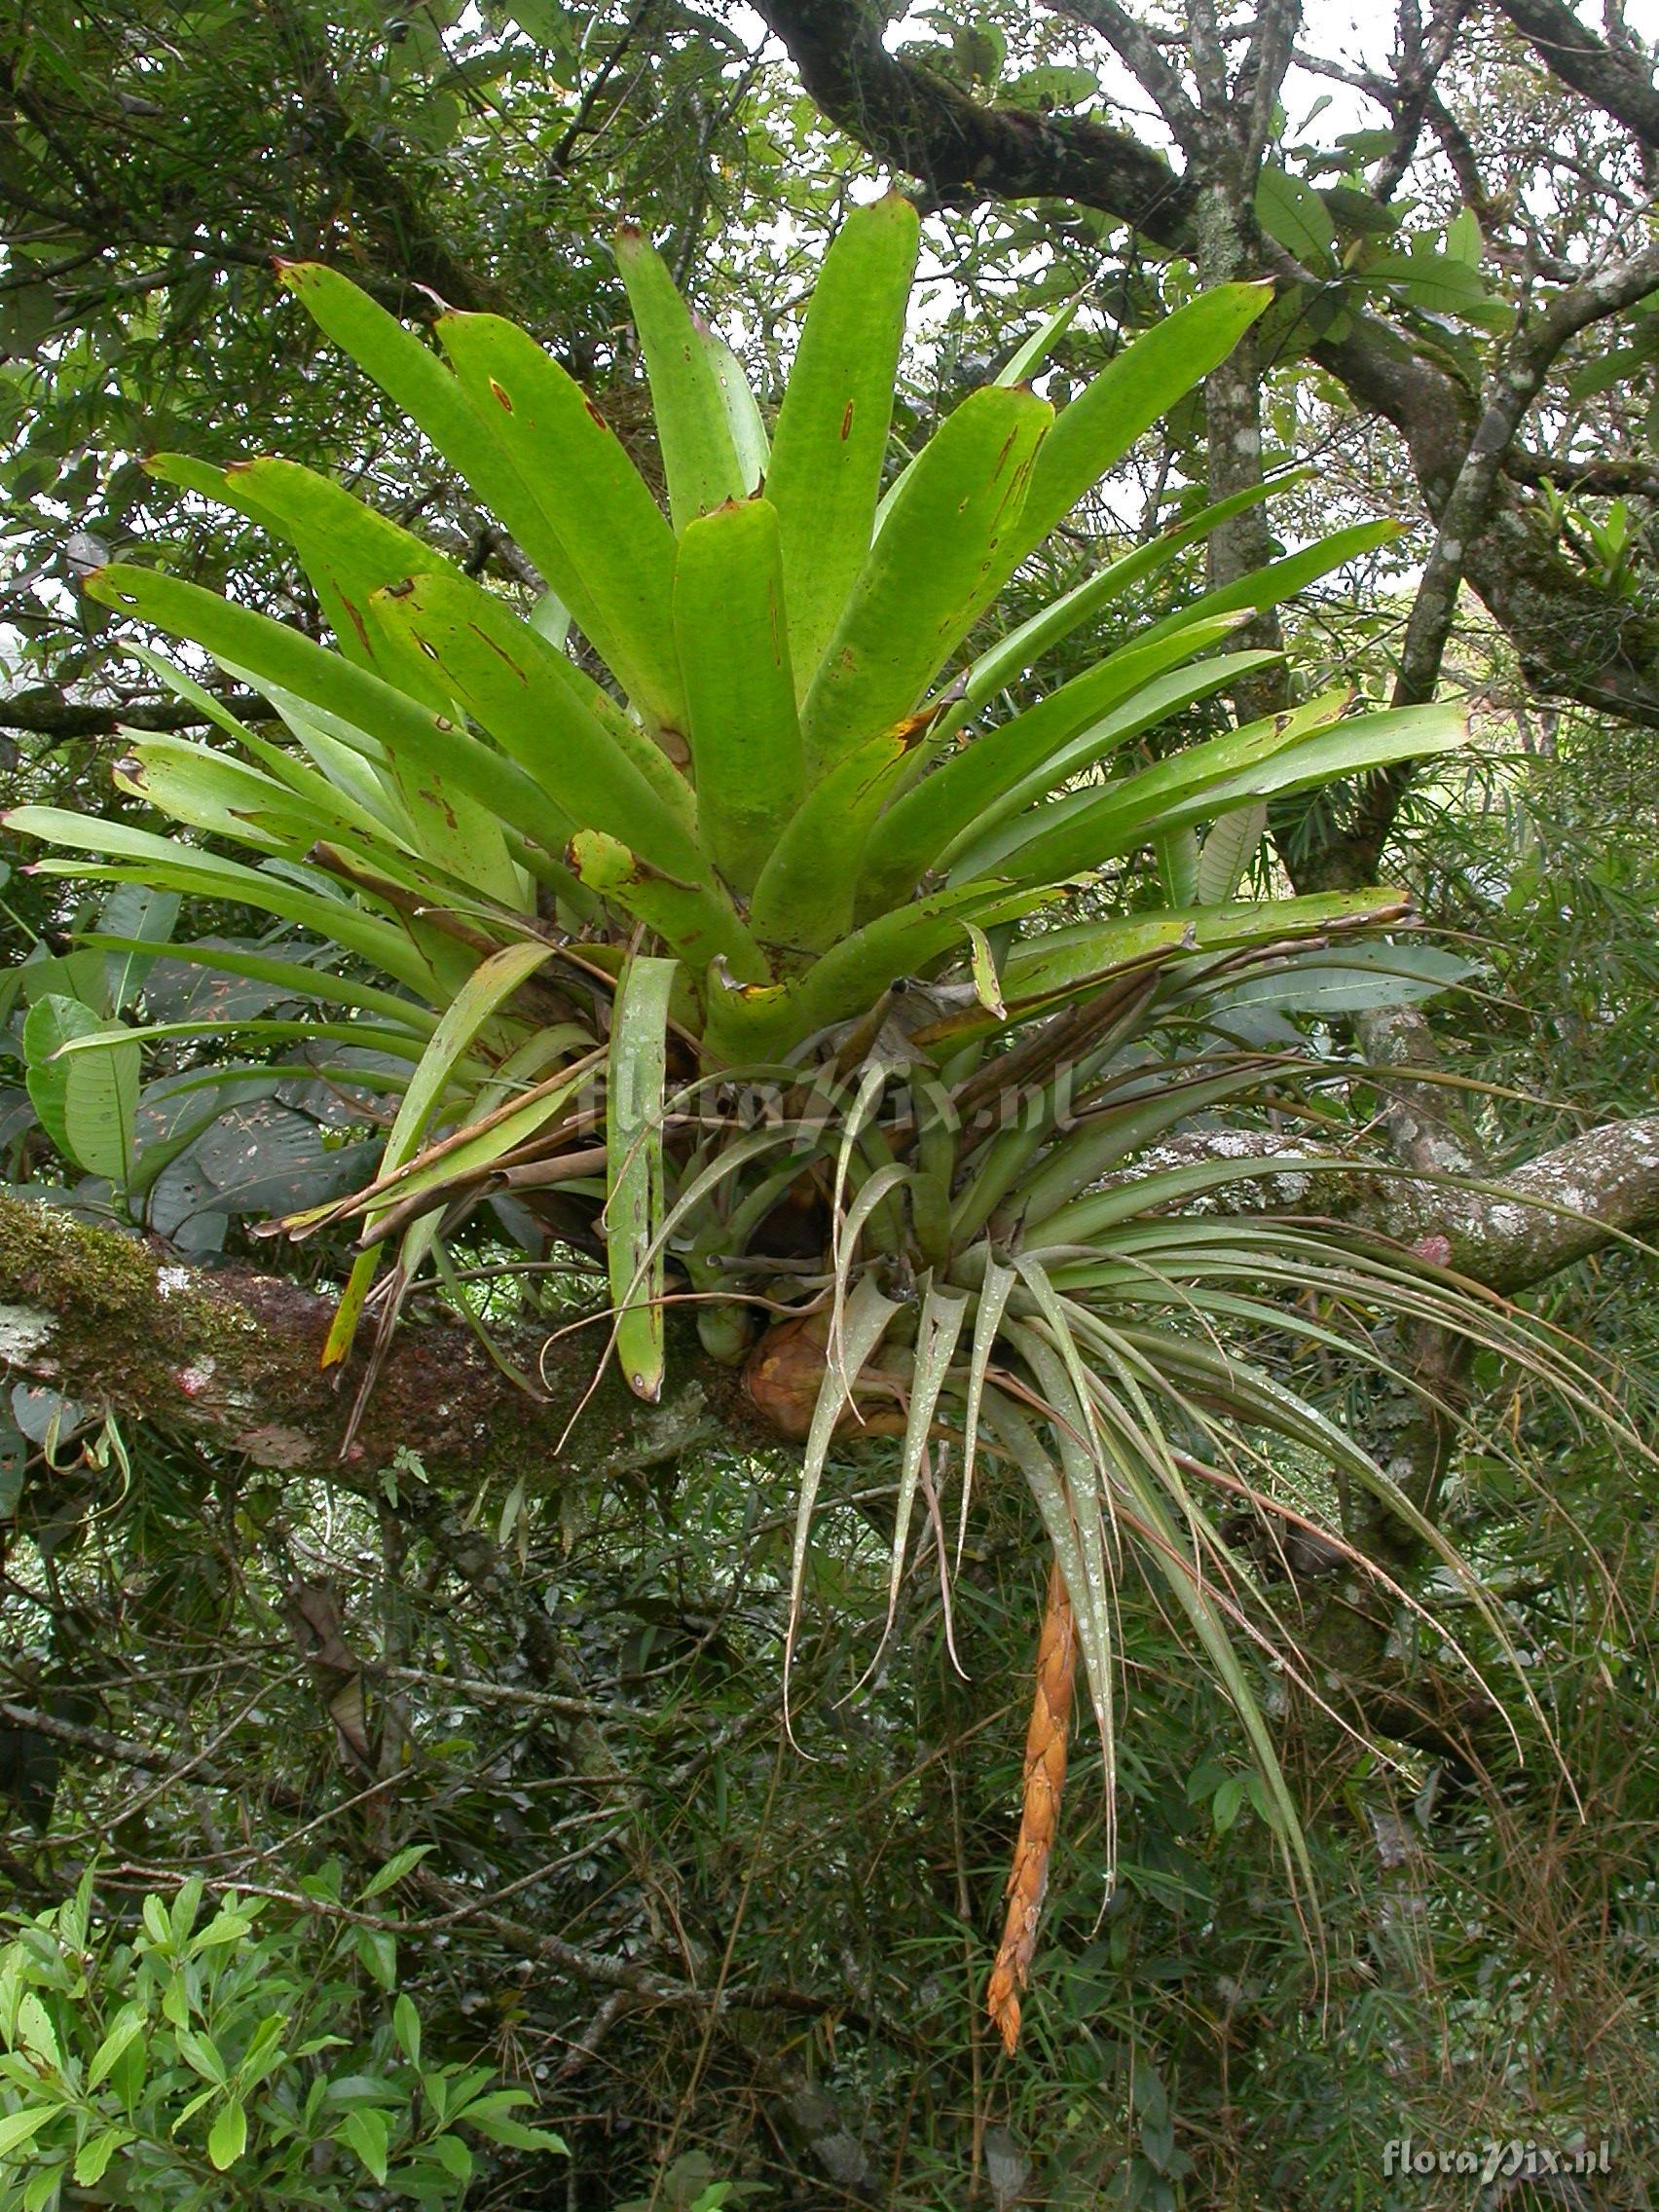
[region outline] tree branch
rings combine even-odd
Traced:
[[[1179,144],[1193,158],[1201,154],[1204,141],[1204,119],[1183,87],[1178,73],[1165,58],[1153,35],[1114,0],[1049,0],[1055,9],[1099,32],[1156,105]]]
[[[1638,608],[1592,582],[1548,541],[1508,483],[1495,487],[1483,530],[1462,544],[1463,575],[1516,645],[1524,673],[1541,691],[1659,728],[1659,627]],[[1448,370],[1410,350],[1389,327],[1355,310],[1341,338],[1325,338],[1313,350],[1313,358],[1337,376],[1359,405],[1382,416],[1400,432],[1430,513],[1439,521],[1468,458],[1480,419],[1471,393]]]
[[[246,1457],[254,1466],[298,1475],[336,1472],[354,1375],[341,1382],[317,1367],[334,1302],[296,1285],[237,1268],[205,1270],[174,1264],[163,1246],[80,1221],[65,1210],[0,1193],[0,1362],[78,1400]],[[684,1364],[662,1404],[647,1407],[628,1394],[610,1361],[567,1441],[565,1432],[594,1376],[606,1341],[603,1326],[556,1337],[521,1330],[501,1347],[546,1383],[546,1399],[535,1400],[506,1380],[463,1324],[440,1321],[398,1329],[347,1462],[349,1481],[417,1457],[434,1485],[464,1482],[469,1495],[491,1478],[553,1487],[565,1470],[602,1478],[639,1471],[733,1433],[745,1420],[738,1379],[714,1363]]]
[[[855,0],[760,0],[759,13],[789,50],[808,93],[831,120],[879,157],[922,182],[939,204],[974,204],[988,197],[1017,199],[1057,195],[1080,199],[1133,225],[1157,243],[1179,249],[1187,243],[1192,193],[1160,155],[1129,134],[1089,120],[985,107],[920,64],[889,54],[882,42],[882,16]]]
[[[1659,92],[1636,55],[1623,48],[1606,45],[1587,28],[1562,0],[1495,0],[1499,9],[1529,41],[1552,74],[1625,126],[1647,147],[1659,149]]]
[[[1617,1241],[1659,1227],[1659,1113],[1594,1128],[1505,1173],[1495,1197],[1450,1181],[1430,1181],[1378,1159],[1372,1170],[1311,1152],[1306,1140],[1270,1131],[1195,1132],[1167,1138],[1134,1167],[1133,1174],[1222,1158],[1243,1162],[1239,1182],[1218,1192],[1216,1202],[1248,1211],[1277,1207],[1359,1223],[1404,1245],[1444,1238],[1452,1269],[1505,1296],[1517,1294]],[[1278,1161],[1281,1173],[1265,1177],[1251,1171]]]
[[[55,744],[103,738],[123,728],[166,732],[209,725],[206,713],[179,699],[102,703],[72,702],[51,687],[40,686],[0,698],[0,729],[37,736]],[[270,707],[256,694],[235,694],[222,700],[227,712],[240,719],[269,719]]]
[[[65,1210],[0,1194],[0,1363],[79,1400],[233,1453],[275,1472],[319,1475],[336,1468],[348,1395],[316,1367],[333,1302],[295,1285],[241,1270],[186,1268],[150,1243],[76,1220]],[[682,1343],[668,1398],[653,1408],[631,1398],[609,1365],[567,1443],[563,1435],[597,1363],[602,1331],[551,1339],[524,1331],[508,1348],[548,1382],[547,1400],[533,1400],[505,1380],[462,1325],[439,1321],[400,1329],[375,1389],[350,1463],[365,1477],[415,1455],[434,1484],[518,1478],[528,1467],[603,1478],[639,1471],[750,1429],[738,1380]],[[1616,1241],[1659,1224],[1659,1113],[1592,1129],[1510,1171],[1497,1197],[1395,1173],[1381,1160],[1371,1174],[1310,1153],[1306,1141],[1263,1131],[1194,1132],[1160,1147],[1159,1163],[1228,1157],[1248,1164],[1223,1202],[1277,1205],[1358,1220],[1404,1243],[1444,1236],[1455,1269],[1505,1294],[1519,1291]],[[1248,1166],[1280,1161],[1285,1179],[1252,1180]]]
[[[1512,447],[1504,458],[1504,471],[1513,481],[1534,486],[1547,484],[1567,492],[1600,497],[1659,498],[1659,465],[1634,457],[1615,456],[1595,460],[1576,460],[1537,454]]]
[[[0,1698],[0,1721],[78,1751],[171,1779],[188,1780],[209,1787],[235,1786],[222,1770],[204,1759],[141,1744],[98,1727],[66,1720],[47,1712]]]
[[[1454,485],[1437,518],[1437,537],[1416,593],[1403,645],[1392,702],[1397,706],[1421,704],[1432,698],[1463,576],[1466,551],[1483,535],[1498,490],[1503,462],[1526,413],[1542,389],[1551,366],[1569,340],[1592,323],[1634,304],[1659,287],[1659,247],[1649,246],[1626,260],[1600,270],[1553,299],[1535,319],[1522,326],[1493,379],[1493,390]]]
[[[885,52],[880,12],[853,0],[764,0],[762,14],[792,53],[808,93],[854,139],[955,205],[1045,195],[1066,198],[1134,223],[1155,242],[1196,253],[1201,164],[1180,177],[1139,141],[1090,123],[985,108],[929,70]],[[1493,491],[1486,527],[1463,549],[1463,575],[1516,645],[1525,674],[1542,692],[1659,729],[1659,622],[1587,576],[1551,544],[1506,477]],[[1340,340],[1322,340],[1311,355],[1343,383],[1359,407],[1382,416],[1401,432],[1430,514],[1438,520],[1464,467],[1479,422],[1479,406],[1447,366],[1416,350],[1405,334],[1352,304]],[[1310,300],[1322,289],[1271,240],[1263,240],[1258,261],[1286,284],[1302,283]],[[1114,36],[1118,0],[1069,6],[1065,11]],[[1149,35],[1140,60],[1155,81],[1181,90]],[[1399,793],[1383,790],[1364,835],[1385,834]],[[1428,57],[1455,12],[1440,12]],[[1443,127],[1431,88],[1425,114]],[[1388,82],[1389,105],[1398,106],[1401,88]],[[1556,0],[1516,0],[1516,5],[1554,6]],[[1371,90],[1382,80],[1345,78]]]

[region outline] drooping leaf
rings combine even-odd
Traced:
[[[607,1110],[608,1195],[606,1212],[607,1241],[618,1360],[634,1394],[653,1403],[661,1394],[664,1369],[663,1132],[665,1065],[669,1008],[678,963],[638,956],[629,962],[614,1005],[608,1074]]]

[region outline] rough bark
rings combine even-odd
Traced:
[[[758,12],[788,47],[809,95],[853,138],[922,183],[939,204],[974,204],[988,197],[1021,199],[1056,195],[1080,199],[1126,220],[1157,243],[1179,249],[1188,243],[1192,192],[1159,154],[1127,133],[1088,121],[984,106],[919,64],[895,58],[883,44],[884,18],[860,0],[760,0]]]
[[[555,1338],[523,1333],[502,1346],[547,1384],[545,1400],[533,1399],[505,1378],[465,1326],[450,1321],[408,1324],[397,1332],[344,1467],[339,1456],[355,1377],[338,1382],[317,1367],[333,1301],[291,1283],[235,1268],[206,1270],[174,1264],[163,1246],[81,1222],[62,1209],[0,1194],[0,1362],[76,1401],[245,1456],[253,1466],[299,1475],[334,1472],[368,1482],[387,1467],[424,1470],[435,1488],[529,1474],[528,1489],[552,1488],[567,1474],[600,1478],[639,1472],[740,1429],[746,1419],[734,1376],[711,1363],[681,1367],[658,1406],[629,1397],[609,1364],[572,1427],[571,1419],[593,1380],[606,1338],[602,1327]]]
[[[1561,81],[1621,123],[1643,144],[1659,149],[1659,92],[1633,52],[1607,44],[1587,28],[1562,0],[1496,0],[1496,5],[1534,49],[1544,65]]]

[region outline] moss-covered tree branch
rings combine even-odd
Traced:
[[[82,1222],[65,1210],[0,1194],[0,1363],[76,1399],[247,1457],[254,1465],[301,1474],[336,1469],[356,1377],[325,1375],[318,1363],[333,1301],[291,1283],[239,1269],[202,1270],[173,1263],[162,1246]],[[707,1361],[671,1375],[661,1404],[649,1407],[629,1396],[609,1364],[583,1405],[607,1342],[603,1325],[556,1338],[523,1331],[507,1346],[521,1366],[545,1378],[546,1397],[534,1399],[507,1379],[465,1326],[453,1321],[414,1322],[401,1328],[380,1372],[347,1465],[365,1474],[414,1455],[434,1486],[539,1472],[550,1483],[563,1470],[588,1477],[635,1473],[729,1433],[739,1414],[734,1377]]]

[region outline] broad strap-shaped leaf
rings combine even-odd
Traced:
[[[604,724],[589,713],[564,653],[503,606],[461,579],[430,574],[375,593],[370,604],[370,618],[441,673],[445,687],[576,828],[595,828],[629,844],[654,866],[693,879],[708,872],[706,865],[682,817],[670,808]]]
[[[320,325],[412,418],[443,457],[458,468],[479,498],[506,527],[531,561],[550,575],[562,575],[568,567],[562,543],[493,426],[500,409],[476,407],[457,380],[425,345],[337,272],[316,264],[286,264],[281,270],[282,281],[299,296]],[[278,707],[303,741],[319,749],[331,740],[301,725],[288,709]],[[530,818],[501,809],[501,819],[523,821]],[[650,695],[648,681],[636,685],[643,697]],[[615,664],[621,672],[630,665],[625,656]]]
[[[385,827],[342,793],[301,795],[293,788],[213,748],[164,735],[125,731],[130,748],[113,766],[116,788],[154,806],[174,821],[269,852],[287,850],[298,854],[318,838],[359,838],[391,852]]]
[[[1058,994],[1097,986],[1103,978],[1145,954],[1153,943],[1188,943],[1199,951],[1232,951],[1307,936],[1398,922],[1410,911],[1410,897],[1399,890],[1378,887],[1266,902],[1245,902],[1065,925],[1014,946],[1004,962],[1003,982],[1010,1002],[1049,1001]]]
[[[1199,660],[1193,667],[1178,666],[1128,694],[1121,705],[1081,725],[1076,734],[1053,745],[1023,774],[1015,773],[1021,758],[1037,754],[1037,738],[1055,729],[1065,718],[1046,714],[1049,701],[1030,711],[1031,726],[1021,729],[1025,716],[1007,727],[1015,734],[994,748],[1008,779],[1002,791],[987,792],[977,822],[975,844],[982,842],[984,832],[1106,760],[1150,728],[1281,658],[1274,651],[1243,651]],[[1140,649],[1150,667],[1162,646],[1187,639],[1183,630]],[[957,837],[942,858],[952,861],[964,840]],[[1078,695],[1080,704],[1088,698],[1087,690]]]
[[[397,789],[388,751],[376,737],[267,680],[223,659],[218,665],[264,698],[295,742],[291,749],[243,730],[237,741],[270,772],[301,789],[291,772],[294,764],[302,760],[329,790],[338,792],[393,837],[413,849],[416,839],[408,808]]]
[[[756,496],[763,487],[770,457],[770,443],[763,417],[740,361],[724,340],[693,312],[691,319],[697,336],[711,361],[720,394],[746,498]]]
[[[441,716],[452,704],[434,672],[402,643],[375,631],[368,620],[369,595],[387,582],[429,571],[461,576],[443,556],[313,470],[266,457],[220,470],[169,454],[149,462],[150,473],[229,503],[292,544],[345,658],[366,669]],[[498,817],[432,772],[393,757],[385,772],[417,842],[426,857],[509,907],[524,903],[529,890],[509,857]]]
[[[704,849],[724,880],[744,896],[752,892],[783,830],[805,797],[804,763],[791,658],[776,511],[766,499],[728,504],[687,526],[682,537],[675,593],[676,634],[687,703],[699,830]]]
[[[97,571],[84,585],[88,595],[106,605],[127,608],[173,634],[189,637],[220,660],[364,730],[419,772],[428,769],[445,787],[452,783],[501,820],[515,825],[556,854],[564,849],[571,822],[523,771],[440,716],[302,634],[186,582],[148,570],[117,566]]]
[[[503,525],[532,563],[552,579],[565,563],[563,544],[520,473],[517,462],[493,433],[492,425],[432,350],[341,273],[320,263],[279,263],[279,281],[301,301],[324,332],[386,392],[466,482],[482,504]]]
[[[218,974],[254,979],[274,986],[261,1005],[289,1000],[313,1001],[375,1014],[405,1024],[418,1035],[429,1035],[437,1017],[426,1008],[376,985],[315,967],[310,961],[244,949],[241,945],[209,938],[183,943],[167,942],[161,957],[167,963],[206,969]],[[76,941],[118,955],[132,953],[155,954],[148,940],[118,937],[101,927]]]
[[[1205,538],[1223,522],[1306,480],[1311,470],[1291,470],[1217,501],[1104,567],[1039,610],[979,655],[969,668],[961,698],[941,714],[930,735],[930,744],[937,744],[973,719],[986,702],[1105,607],[1165,569],[1188,547]]]
[[[929,870],[947,864],[962,841],[1089,766],[1168,716],[1278,657],[1271,652],[1232,653],[1181,675],[1169,674],[1233,634],[1240,618],[1227,614],[1154,643],[1126,647],[1063,684],[1010,720],[977,734],[889,806],[872,829],[864,856],[863,903],[885,903],[903,895]]]
[[[317,728],[314,715],[303,719],[304,731],[295,730],[301,750],[281,745],[254,731],[224,710],[223,703],[158,654],[136,646],[133,651],[175,694],[200,708],[206,720],[227,732],[243,752],[291,792],[330,814],[344,810],[356,820],[365,834],[382,834],[413,846],[407,808],[387,775],[379,771],[384,750],[360,731],[352,731],[355,750]],[[283,703],[276,711],[293,724]]]
[[[537,562],[554,590],[643,714],[660,726],[683,732],[684,713],[671,633],[675,542],[673,532],[617,437],[579,386],[524,332],[501,318],[477,313],[442,316],[437,330],[465,394],[527,487],[559,552]]]
[[[794,677],[801,697],[811,684],[870,550],[906,308],[919,243],[919,219],[910,202],[894,193],[850,213],[835,237],[819,274],[777,422],[765,494],[777,509]]]
[[[716,356],[677,288],[665,263],[637,226],[626,226],[616,235],[616,256],[645,359],[674,528],[682,534],[690,522],[731,499],[744,499],[754,488],[733,438],[732,422]]]
[[[404,931],[350,901],[332,899],[286,878],[130,827],[61,809],[27,806],[11,810],[2,819],[13,831],[78,852],[111,857],[120,866],[89,868],[80,863],[35,863],[41,873],[76,873],[110,880],[136,880],[268,912],[338,943],[427,998],[434,984],[431,970]]]
[[[1042,1017],[1071,1001],[1095,994],[1112,978],[1138,970],[1150,975],[1199,952],[1228,953],[1264,942],[1399,921],[1409,915],[1410,900],[1404,892],[1381,889],[1267,903],[1248,903],[1178,912],[1119,915],[1104,921],[1062,926],[1014,944],[1004,961],[1001,977],[1009,1014],[1000,1023],[976,1001],[912,1031],[912,1044],[938,1061],[1005,1026]]]
[[[1048,806],[1032,806],[1051,786],[1031,777],[1013,796],[1027,809],[1021,814],[1005,805],[960,856],[959,872],[968,866],[999,866],[1035,832],[1060,825],[1105,801],[1110,803],[1134,788],[1143,799],[1176,799],[1220,784],[1245,766],[1268,757],[1337,722],[1353,698],[1351,685],[1336,685],[1283,713],[1263,717],[1204,743],[1176,752],[1146,769],[1130,770],[1101,786],[1092,784],[1055,797]],[[1142,785],[1143,775],[1155,780]]]
[[[638,1396],[653,1403],[660,1395],[664,1376],[663,1114],[669,1003],[678,964],[672,960],[637,957],[628,963],[614,1003],[608,1060],[607,1103],[607,1244],[617,1353],[628,1387]]]
[[[381,674],[396,687],[442,711],[452,703],[441,673],[404,640],[369,619],[373,595],[413,578],[439,577],[446,598],[494,633],[514,619],[506,603],[474,581],[453,563],[324,477],[295,464],[261,459],[220,471],[166,455],[146,464],[151,471],[224,499],[290,539],[296,548],[347,657]],[[689,792],[661,749],[562,648],[570,617],[550,593],[524,625],[551,649],[537,661],[542,674],[603,726],[668,805],[690,825],[694,812]],[[545,617],[548,599],[560,611],[551,623]]]
[[[1028,382],[1039,371],[1052,348],[1074,321],[1082,301],[1081,293],[1069,300],[1048,316],[999,369],[994,381],[1000,385],[1017,385]]]
[[[797,954],[821,952],[840,940],[851,927],[864,844],[880,805],[894,786],[906,756],[903,734],[889,730],[870,737],[819,779],[784,828],[756,884],[749,922],[760,943]]]
[[[365,666],[375,666],[374,642],[366,627],[366,595],[383,584],[428,572],[459,573],[453,563],[432,546],[387,518],[329,478],[300,464],[272,457],[260,457],[220,468],[178,454],[161,454],[145,461],[146,473],[228,504],[288,541],[299,555],[344,649]]]
[[[1388,764],[1456,749],[1467,741],[1467,725],[1456,709],[1444,706],[1391,710],[1351,719],[1317,736],[1297,737],[1292,717],[1279,718],[1194,748],[1155,767],[1118,779],[1096,793],[1082,793],[1014,819],[964,856],[953,874],[964,877],[989,871],[1014,883],[1047,881],[1094,868],[1162,831],[1213,818],[1240,803],[1308,789]]]
[[[809,775],[815,781],[874,733],[893,728],[912,713],[932,679],[1011,574],[1023,548],[1019,529],[1032,463],[1052,419],[1052,409],[1027,390],[987,387],[971,394],[936,432],[909,472],[886,525],[867,556],[807,696],[802,718]]]
[[[862,1016],[896,980],[922,974],[961,943],[966,921],[987,926],[1025,915],[1047,901],[1048,891],[1010,892],[1004,886],[977,882],[955,887],[885,911],[840,940],[789,984],[748,993],[710,993],[706,1038],[711,1050],[729,1063],[781,1058],[808,1037],[830,1024]]]
[[[1225,284],[1201,293],[1130,344],[1061,412],[1035,463],[1019,531],[1019,558],[1036,547],[1146,429],[1223,361],[1273,299],[1272,284]]]
[[[1156,640],[1193,620],[1229,611],[1254,612],[1291,598],[1331,571],[1400,537],[1403,526],[1388,520],[1355,525],[1331,534],[1299,552],[1281,558],[1209,592],[1156,623],[1143,634],[1142,643]]]

